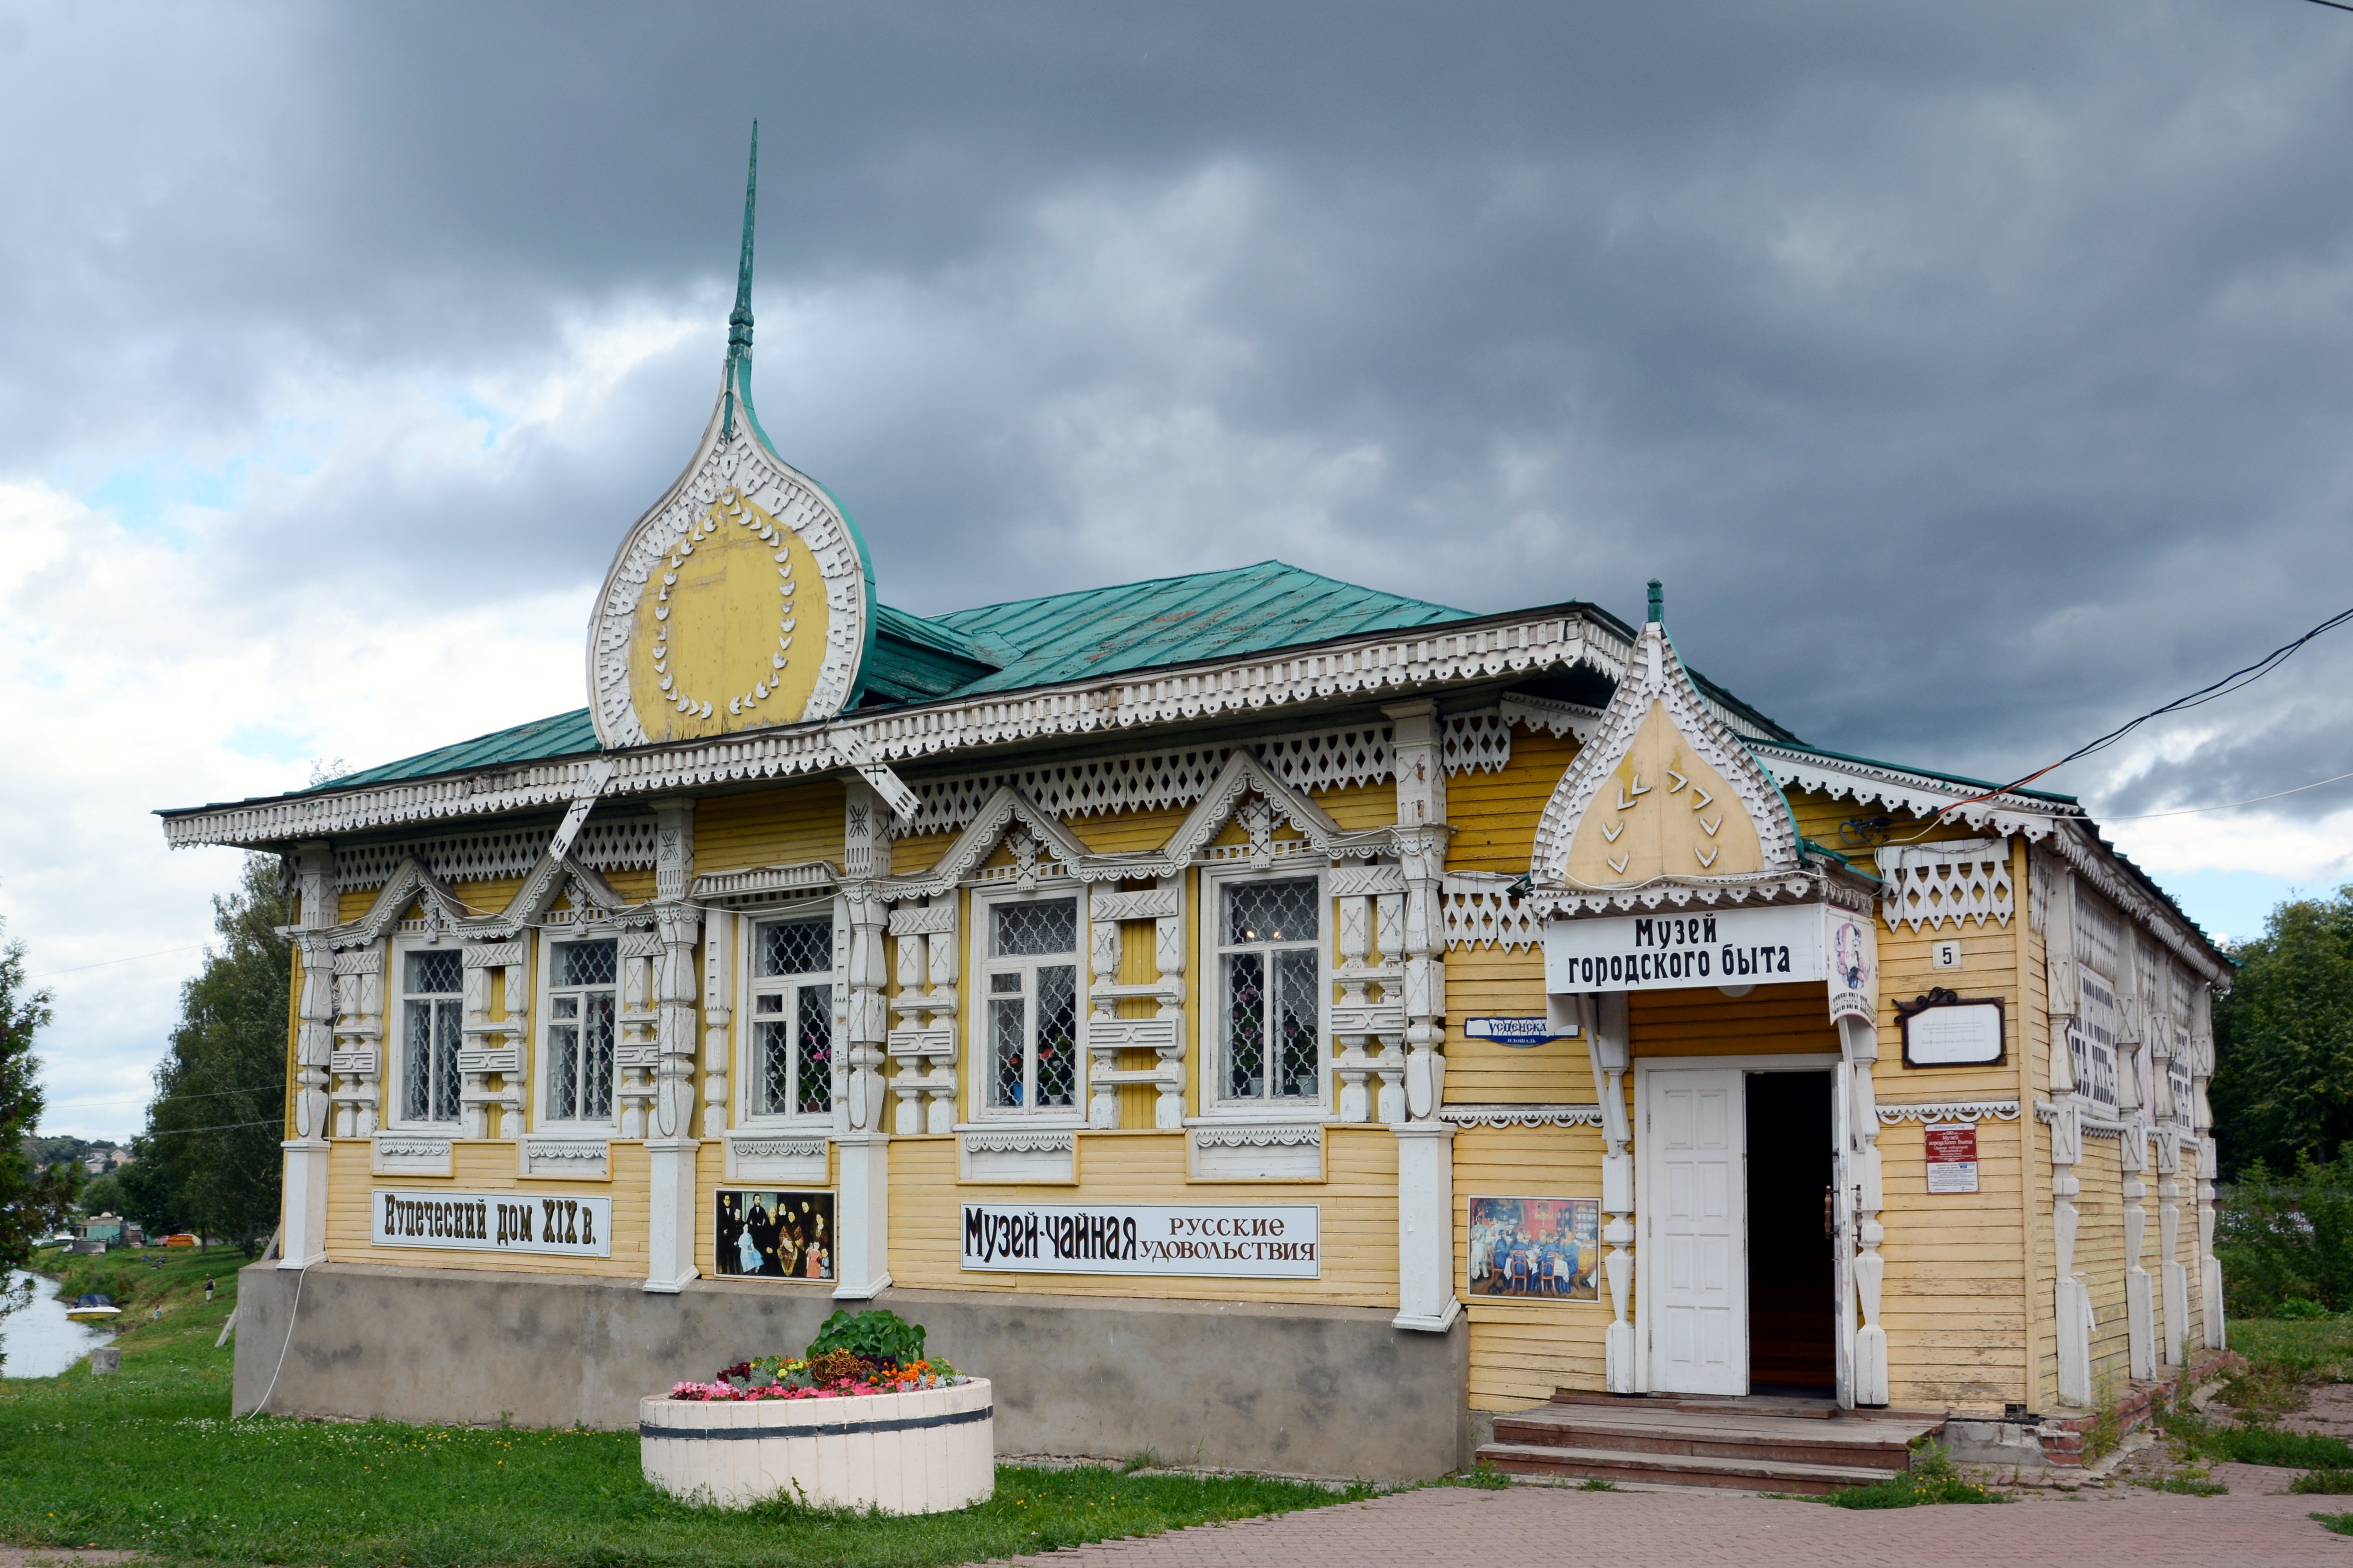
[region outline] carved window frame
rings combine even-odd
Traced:
[[[1331,1118],[1335,1102],[1333,1016],[1337,923],[1328,863],[1296,859],[1262,869],[1245,865],[1202,865],[1196,918],[1200,1027],[1200,1117],[1206,1121],[1264,1122],[1271,1121],[1323,1121]],[[1237,885],[1314,879],[1318,914],[1316,998],[1317,1005],[1318,1094],[1314,1098],[1229,1098],[1224,1095],[1229,1001],[1225,975],[1227,955],[1244,947],[1223,941],[1226,889]]]
[[[965,1056],[965,1107],[968,1122],[1075,1129],[1086,1126],[1089,1103],[1088,1053],[1083,1046],[1085,1023],[1091,1010],[1089,887],[1071,878],[1040,879],[1033,887],[968,885],[964,984],[970,999]],[[1074,1061],[1071,1101],[1069,1105],[1008,1107],[991,1103],[996,1047],[991,1021],[990,977],[995,973],[1039,967],[1035,958],[995,959],[991,954],[996,910],[1008,904],[1071,901],[1074,905]],[[1032,999],[1032,1037],[1034,1046],[1034,984],[1022,993]]]
[[[833,1127],[846,1050],[846,977],[841,966],[840,900],[827,896],[806,905],[745,912],[735,918],[737,1005],[735,1010],[734,1125],[746,1129],[828,1131]],[[812,1112],[760,1111],[757,1084],[764,1073],[759,1026],[777,1016],[758,1012],[760,997],[771,994],[784,996],[783,1018],[790,1024],[796,1063],[795,1086],[797,1092],[801,992],[817,986],[828,990],[827,1017],[831,1038],[825,1110]],[[766,978],[757,973],[763,927],[801,923],[825,929],[827,965],[823,970]]]
[[[624,963],[617,948],[625,933],[620,925],[594,922],[539,929],[533,967],[535,1054],[531,1110],[532,1131],[614,1134],[619,1128],[621,1073],[617,1061],[622,1042],[623,988],[620,976]],[[616,972],[612,984],[615,1064],[609,1091],[611,1101],[607,1114],[600,1118],[557,1119],[551,1110],[555,1086],[554,1030],[559,1023],[553,1006],[557,993],[584,989],[556,984],[556,947],[576,942],[607,941],[616,943]]]
[[[466,1047],[465,980],[462,946],[445,931],[437,942],[420,934],[396,934],[388,944],[384,991],[381,1126],[389,1131],[449,1133],[465,1120],[462,1100],[448,1118],[411,1118],[405,1114],[409,1046],[408,1010],[410,1000],[428,994],[411,993],[407,982],[408,956],[420,952],[447,952],[459,965],[459,984],[457,992],[429,994],[456,1000],[457,1037],[448,1047],[452,1054]]]

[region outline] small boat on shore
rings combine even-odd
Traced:
[[[119,1316],[121,1310],[112,1303],[110,1297],[101,1293],[81,1295],[67,1309],[66,1315],[69,1321],[84,1322],[103,1322]]]

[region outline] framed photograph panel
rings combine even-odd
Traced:
[[[1474,1298],[1545,1301],[1598,1301],[1599,1198],[1472,1196],[1469,1202],[1470,1295]]]
[[[834,1279],[835,1198],[832,1191],[819,1190],[721,1189],[714,1194],[716,1258],[720,1277],[829,1281]]]

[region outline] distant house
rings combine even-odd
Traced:
[[[85,1220],[79,1228],[80,1238],[86,1241],[100,1241],[114,1246],[142,1246],[145,1243],[142,1228],[135,1223],[127,1222],[119,1215],[108,1213]]]

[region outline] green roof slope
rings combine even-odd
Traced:
[[[965,610],[934,617],[934,623],[959,633],[999,662],[1001,668],[959,689],[958,696],[994,692],[1248,654],[1352,636],[1469,618],[1469,612],[1340,582],[1272,560],[1243,568],[1166,578]]]
[[[439,773],[591,752],[598,749],[588,709],[583,708],[342,776],[313,786],[313,790],[340,789],[428,776]]]

